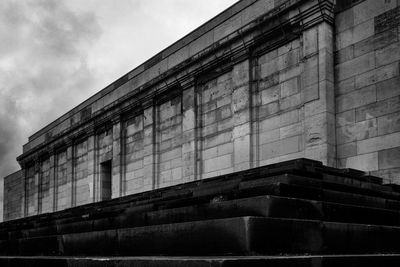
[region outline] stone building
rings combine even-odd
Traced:
[[[382,177],[391,182],[400,182],[400,80],[399,71],[400,49],[400,3],[396,0],[242,0],[237,3],[119,79],[64,115],[29,137],[18,160],[22,170],[5,178],[4,220],[62,210],[77,206],[246,169],[295,158],[317,159],[330,166],[361,169]]]

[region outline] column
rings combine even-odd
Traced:
[[[196,169],[197,157],[196,132],[196,124],[197,120],[196,111],[196,94],[194,85],[192,83],[183,89],[182,102],[182,154],[183,178],[184,182],[188,182],[197,179],[196,175],[197,173]]]
[[[234,66],[232,73],[233,92],[232,93],[232,109],[234,124],[232,135],[234,150],[234,154],[233,158],[234,162],[234,171],[238,171],[248,169],[251,167],[251,112],[250,108],[251,96],[249,83],[250,79],[249,77],[250,69],[249,59],[247,59],[239,63]]]
[[[33,208],[32,212],[29,212],[29,215],[40,214],[41,210],[40,199],[39,197],[41,193],[40,176],[40,162],[38,158],[35,159],[34,172],[34,192],[32,202],[33,200]]]
[[[51,151],[49,159],[49,198],[50,204],[49,211],[56,211],[56,186],[55,167],[55,155],[54,151]]]
[[[303,51],[304,71],[301,78],[302,90],[302,97],[304,105],[304,145],[305,157],[312,159],[319,160],[330,166],[335,166],[336,149],[335,146],[335,109],[333,63],[333,31],[332,26],[325,22],[323,22],[303,32],[302,40],[303,42]]]
[[[148,190],[155,189],[156,185],[156,150],[155,138],[156,130],[155,125],[156,119],[156,109],[153,100],[150,100],[142,105],[144,110],[143,121],[143,133],[144,131],[143,148],[144,152],[143,157],[144,184],[144,190]]]
[[[69,202],[67,198],[67,204],[68,202],[70,203],[70,207],[73,207],[75,205],[74,198],[75,200],[74,183],[74,156],[74,146],[73,142],[69,142],[68,144],[67,151],[67,178],[68,176],[67,183],[67,193],[70,197]]]
[[[93,202],[98,201],[96,186],[96,168],[95,170],[96,162],[96,136],[94,131],[93,131],[89,133],[88,142],[88,172],[88,180],[92,182],[89,182],[89,190],[90,198]]]
[[[112,134],[113,138],[112,163],[112,182],[111,180],[112,188],[112,198],[116,198],[121,196],[123,192],[120,190],[124,187],[121,187],[122,182],[123,182],[121,178],[122,177],[122,173],[121,156],[121,129],[122,131],[121,119],[122,118],[118,117],[114,119],[113,120],[113,130]]]

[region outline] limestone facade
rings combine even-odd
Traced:
[[[319,160],[330,166],[362,169],[383,177],[389,182],[400,182],[400,131],[399,24],[400,4],[395,0],[338,1],[326,0],[242,0],[135,69],[30,137],[18,160],[23,170],[6,178],[5,184],[17,193],[13,198],[5,199],[5,220],[56,211],[76,206],[197,180],[300,157]]]

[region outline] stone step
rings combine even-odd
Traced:
[[[400,200],[400,193],[394,192],[388,187],[376,185],[370,183],[364,182],[357,182],[350,184],[340,180],[332,181],[333,177],[332,176],[330,181],[323,180],[289,174],[283,174],[281,175],[274,176],[263,178],[265,177],[261,177],[256,179],[241,181],[239,185],[239,190],[245,188],[253,188],[262,186],[267,184],[276,183],[281,183],[297,185],[310,187],[314,188],[323,189],[358,194],[396,200]]]
[[[301,198],[333,202],[384,209],[398,209],[400,206],[400,201],[376,197],[363,196],[364,193],[368,193],[377,191],[367,188],[355,187],[334,182],[326,182],[321,180],[308,178],[289,174],[285,174],[261,179],[246,180],[240,182],[236,179],[224,183],[223,189],[217,186],[212,189],[207,189],[210,195],[194,196],[187,194],[186,198],[183,194],[175,194],[181,197],[173,198],[167,198],[167,200],[151,200],[126,204],[116,205],[102,209],[93,210],[89,213],[83,213],[86,209],[80,212],[76,211],[70,213],[69,216],[63,216],[59,218],[50,215],[46,218],[44,215],[39,219],[29,218],[17,221],[13,224],[8,224],[0,230],[0,240],[11,236],[18,237],[29,236],[33,233],[40,234],[52,234],[72,232],[78,232],[107,229],[114,227],[125,227],[125,223],[126,219],[124,217],[127,213],[140,214],[153,210],[161,210],[193,205],[207,205],[216,196],[223,196],[229,199],[241,197],[255,196],[264,194],[279,195],[290,197]],[[360,218],[367,218],[367,216],[361,216],[356,218],[356,222],[363,223]],[[237,216],[253,215],[255,214],[237,214]],[[384,192],[384,197],[387,194],[393,194],[393,192]],[[137,215],[137,220],[146,220]],[[386,223],[390,225],[394,224],[393,220]],[[379,220],[372,223],[381,224]],[[323,189],[327,187],[333,190]],[[350,193],[354,191],[358,194]]]
[[[234,193],[242,188],[246,188],[260,186],[271,183],[280,182],[303,185],[314,187],[330,189],[347,192],[351,192],[395,199],[400,199],[400,194],[391,191],[392,187],[387,187],[381,186],[367,182],[362,182],[339,176],[327,175],[323,175],[322,179],[314,179],[287,174],[261,178],[237,177],[230,180],[216,181],[210,178],[208,182],[200,181],[197,186],[193,186],[193,183],[188,183],[194,188],[189,188],[187,184],[173,187],[168,190],[156,193],[157,192],[150,192],[134,195],[131,202],[127,202],[122,200],[89,204],[76,208],[71,209],[58,213],[35,216],[28,219],[17,220],[12,223],[0,224],[0,228],[14,229],[22,220],[22,227],[31,225],[38,226],[45,225],[50,221],[55,219],[60,220],[72,221],[83,215],[96,213],[99,217],[103,213],[111,216],[124,210],[124,209],[133,205],[142,205],[160,202],[165,202],[174,203],[174,199],[178,202],[186,202],[189,197],[200,203],[203,197],[206,201],[216,195]],[[142,197],[148,193],[147,198]]]
[[[220,256],[214,257],[0,257],[0,266],[5,267],[68,267],[72,266],[77,267],[174,267],[240,267],[244,266],[251,267],[263,267],[267,266],[278,267],[335,267],[339,266],[344,267],[398,267],[400,262],[400,254],[372,254],[370,255],[336,255],[332,256],[328,255],[320,256],[316,255],[294,256],[236,256],[224,257]]]
[[[52,255],[75,256],[110,256],[114,255],[137,256],[155,256],[159,255],[180,256],[237,255],[266,255],[293,254],[337,254],[400,253],[398,242],[400,235],[400,227],[327,222],[311,220],[299,220],[256,217],[239,217],[233,218],[158,225],[93,232],[49,236],[34,238],[25,238],[0,241],[0,255],[23,255],[41,256]]]
[[[265,194],[279,196],[302,199],[316,200],[326,202],[330,202],[342,204],[346,204],[360,206],[382,209],[387,209],[396,211],[400,209],[400,201],[388,199],[385,198],[359,194],[332,190],[323,189],[319,188],[279,182],[267,183],[263,185],[250,185],[242,186],[235,196],[244,198],[256,195],[261,195]]]
[[[355,205],[378,208],[393,210],[400,210],[400,201],[396,200],[388,199],[381,197],[372,196],[360,194],[331,190],[314,188],[314,187],[301,186],[290,184],[279,183],[279,195],[283,196],[287,196],[297,198],[297,197],[302,198],[322,201],[345,204]]]
[[[365,224],[388,225],[400,225],[400,212],[391,210],[364,207],[362,206],[348,205],[326,202],[281,197],[277,196],[258,196],[247,198],[230,200],[226,200],[191,206],[159,210],[153,206],[137,207],[129,209],[112,217],[98,218],[88,218],[75,222],[65,223],[56,221],[51,225],[20,230],[12,233],[13,237],[23,238],[51,235],[96,231],[118,228],[134,227],[152,225],[214,219],[247,216],[258,216],[280,218],[286,218],[320,220],[338,222],[344,222]],[[9,232],[0,239],[7,239],[11,232]]]
[[[237,189],[241,181],[255,179],[262,177],[266,178],[272,176],[288,173],[295,173],[317,178],[331,181],[333,179],[337,182],[346,183],[352,185],[360,184],[361,182],[378,185],[382,183],[380,178],[372,179],[359,171],[346,169],[344,170],[323,166],[321,162],[307,159],[296,159],[243,171],[220,176],[212,178],[159,189],[132,195],[111,200],[84,205],[77,208],[73,208],[49,214],[38,215],[18,220],[7,222],[0,224],[0,228],[8,227],[15,228],[17,224],[38,224],[42,221],[46,222],[50,220],[74,217],[95,211],[108,212],[113,213],[116,209],[139,204],[152,203],[156,201],[165,201],[193,196],[199,198]],[[384,190],[394,190],[389,186],[380,188]]]

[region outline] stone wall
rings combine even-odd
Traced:
[[[372,174],[386,178],[388,182],[400,183],[400,84],[399,69],[400,51],[399,28],[400,22],[399,18],[400,8],[396,0],[366,0],[337,14],[335,21],[336,25],[335,66],[335,76],[337,139],[337,155],[339,167],[350,167],[372,172]]]
[[[68,169],[67,150],[63,150],[58,152],[55,157],[56,158],[55,171],[55,189],[56,201],[55,210],[62,210],[71,207],[72,202],[71,198],[72,194],[72,177],[68,173]]]
[[[399,40],[398,3],[393,0],[337,1],[337,13],[333,14],[333,1],[300,1],[244,0],[218,16],[225,18],[217,24],[214,19],[186,37],[177,43],[173,54],[161,52],[162,57],[153,58],[140,73],[134,71],[115,82],[112,89],[106,89],[86,102],[86,107],[81,107],[32,136],[22,155],[18,158],[23,168],[24,192],[24,214],[27,216],[146,191],[291,159],[303,157],[322,161],[326,165],[361,169],[386,178],[391,182],[396,182],[400,174],[399,157],[400,139]]]
[[[4,221],[9,220],[20,218],[24,216],[24,182],[23,178],[22,171],[18,171],[4,178],[4,200],[3,219]]]

